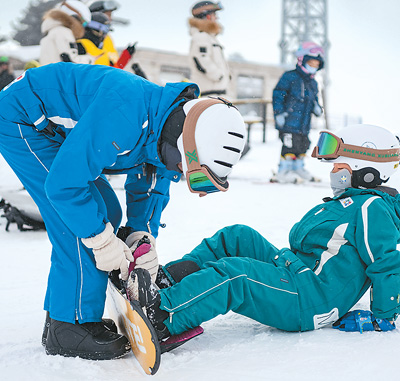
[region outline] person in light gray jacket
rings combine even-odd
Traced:
[[[190,33],[192,38],[190,48],[191,80],[198,84],[200,88],[202,96],[217,95],[223,95],[227,93],[230,77],[228,64],[225,58],[223,48],[217,38],[222,29],[221,25],[217,21],[216,12],[222,9],[221,3],[214,3],[210,1],[202,1],[195,4],[192,9],[192,13],[193,17],[189,19]]]

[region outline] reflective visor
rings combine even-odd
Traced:
[[[106,34],[109,32],[110,28],[110,26],[96,21],[90,21],[87,26],[95,30],[100,31],[105,34]]]
[[[325,132],[321,132],[317,145],[318,149],[318,153],[319,157],[327,156],[336,154],[338,150],[339,146],[339,142],[337,137],[329,133]]]
[[[227,181],[224,181],[216,176],[207,166],[203,165],[200,170],[198,169],[187,173],[187,180],[189,188],[192,192],[208,194],[220,191],[225,191],[228,189],[229,185]]]

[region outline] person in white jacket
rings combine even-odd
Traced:
[[[85,25],[91,21],[91,13],[87,5],[77,0],[67,0],[44,14],[41,29],[43,36],[40,42],[40,64],[44,65],[57,62],[67,62],[86,63],[91,64],[93,60],[89,55],[78,55],[78,48],[76,40],[83,37],[85,30]]]
[[[191,80],[198,84],[200,88],[202,96],[217,95],[223,95],[227,93],[230,78],[229,67],[224,55],[223,48],[217,38],[222,29],[221,25],[217,21],[216,12],[222,9],[221,3],[214,3],[210,1],[202,1],[195,4],[192,9],[192,13],[193,17],[189,19],[190,33],[192,38],[190,48]]]

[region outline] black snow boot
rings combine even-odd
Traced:
[[[157,274],[155,284],[161,289],[171,287],[174,283],[172,282],[179,283],[183,279],[189,275],[198,271],[200,271],[200,267],[193,261],[187,260],[180,261],[168,266],[159,266],[158,272]]]
[[[155,283],[160,289],[167,288],[172,286],[172,282],[169,279],[164,271],[162,266],[160,265],[158,269],[158,270]]]
[[[50,318],[49,313],[50,312],[46,311],[46,317],[42,335],[42,345],[45,346],[46,344],[48,329],[50,325]],[[112,319],[106,318],[105,318],[101,320],[106,329],[110,330],[112,332],[118,333],[118,329],[115,323]]]
[[[46,353],[49,355],[61,355],[67,357],[79,357],[84,359],[97,360],[106,360],[119,358],[130,352],[130,345],[128,339],[124,336],[111,331],[101,322],[86,323],[80,324],[77,322],[74,324],[54,320],[50,318],[45,346]]]
[[[171,335],[167,328],[162,322],[167,319],[169,315],[167,311],[160,309],[161,299],[157,286],[153,283],[152,283],[150,274],[146,269],[138,268],[133,270],[130,274],[127,282],[126,289],[129,299],[139,301],[140,306],[146,310],[146,314],[150,322],[155,329],[159,342]]]

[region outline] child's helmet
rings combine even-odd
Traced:
[[[346,163],[352,168],[352,187],[372,188],[383,183],[387,182],[390,176],[395,173],[399,166],[399,161],[376,162],[368,160],[368,156],[363,159],[359,159],[342,156],[335,159],[321,160],[332,163]],[[376,149],[380,150],[400,148],[399,138],[389,131],[381,127],[367,124],[358,124],[356,125],[350,125],[342,129],[335,133],[344,143],[360,147]]]
[[[118,9],[119,8],[119,4],[115,1],[111,0],[108,0],[104,1],[96,1],[92,3],[89,7],[89,8],[92,13],[95,12],[101,12],[114,11]]]
[[[303,66],[308,60],[313,59],[317,59],[320,63],[318,70],[321,70],[324,66],[324,55],[325,53],[323,48],[319,45],[311,41],[307,41],[300,44],[298,49],[295,54],[297,58],[299,66]]]

